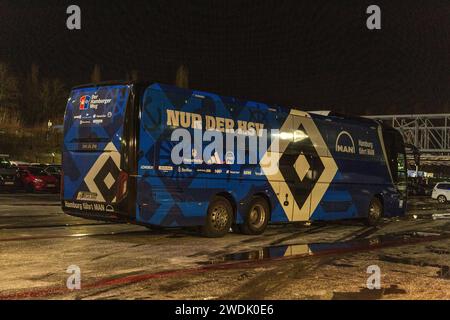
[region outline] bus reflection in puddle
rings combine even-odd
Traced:
[[[282,245],[264,247],[260,249],[243,252],[228,254],[210,260],[199,264],[217,264],[225,262],[246,261],[271,260],[292,257],[313,256],[323,254],[343,253],[361,250],[369,250],[378,247],[386,247],[411,243],[423,238],[432,239],[443,236],[439,233],[417,232],[408,232],[402,233],[382,235],[366,239],[351,240],[343,242],[321,243]]]

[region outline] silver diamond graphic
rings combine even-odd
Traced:
[[[104,182],[108,189],[110,189],[114,183],[115,181],[115,180],[111,174],[112,173],[107,173],[109,174],[105,177]]]
[[[304,178],[310,169],[310,166],[306,158],[302,153],[298,158],[295,163],[295,168],[299,177],[299,178],[302,182]]]

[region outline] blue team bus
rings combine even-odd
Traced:
[[[407,176],[405,148],[401,134],[396,130],[374,120],[340,115],[329,112],[304,112],[294,108],[287,108],[233,98],[156,83],[111,82],[73,87],[68,101],[64,121],[62,207],[67,214],[97,220],[129,222],[150,227],[199,227],[207,237],[223,236],[232,228],[246,234],[261,234],[269,223],[347,219],[364,219],[370,224],[375,224],[383,217],[405,215]],[[175,148],[179,151],[180,131],[202,138],[194,141],[194,147],[183,154],[180,161],[173,158]],[[207,147],[213,140],[218,138],[217,134],[243,138],[244,143],[219,147],[212,153]],[[267,144],[255,157],[249,141],[256,136]],[[277,165],[268,170],[264,161],[269,158]],[[214,131],[214,139],[204,137]]]

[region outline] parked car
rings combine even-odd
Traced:
[[[10,161],[12,166],[17,167],[29,166],[30,164],[26,162],[22,161],[12,160]]]
[[[431,195],[433,190],[433,186],[429,184],[421,183],[412,182],[408,183],[408,194],[414,196],[429,196]]]
[[[58,178],[60,177],[61,173],[61,165],[56,165],[52,164],[50,165],[46,165],[44,171],[45,171],[50,174]]]
[[[9,160],[9,156],[5,154],[0,154],[0,190],[9,191],[10,191],[14,192],[18,186],[18,183],[16,175],[17,173],[17,168],[14,167]]]
[[[23,186],[27,192],[58,192],[59,188],[59,183],[58,179],[53,176],[45,171],[45,168],[40,167],[30,166],[20,170],[19,173],[21,180]]]
[[[450,182],[439,182],[441,183],[437,183],[432,192],[432,199],[436,199],[439,203],[446,203],[450,198]]]
[[[52,165],[47,165],[44,169],[44,171],[51,175],[57,179],[58,186],[60,186],[61,176],[61,169],[62,169],[61,165],[50,164]]]

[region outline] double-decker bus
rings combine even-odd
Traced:
[[[212,237],[223,236],[232,228],[246,234],[261,234],[269,223],[347,219],[364,219],[370,224],[375,224],[383,217],[405,215],[407,178],[405,147],[401,134],[394,129],[374,120],[344,116],[330,112],[304,112],[294,108],[287,108],[222,96],[212,93],[183,89],[158,83],[146,84],[127,82],[116,82],[86,85],[73,88],[67,103],[64,126],[62,194],[62,209],[68,214],[90,219],[122,221],[148,226],[173,227],[200,227],[204,235]]]

